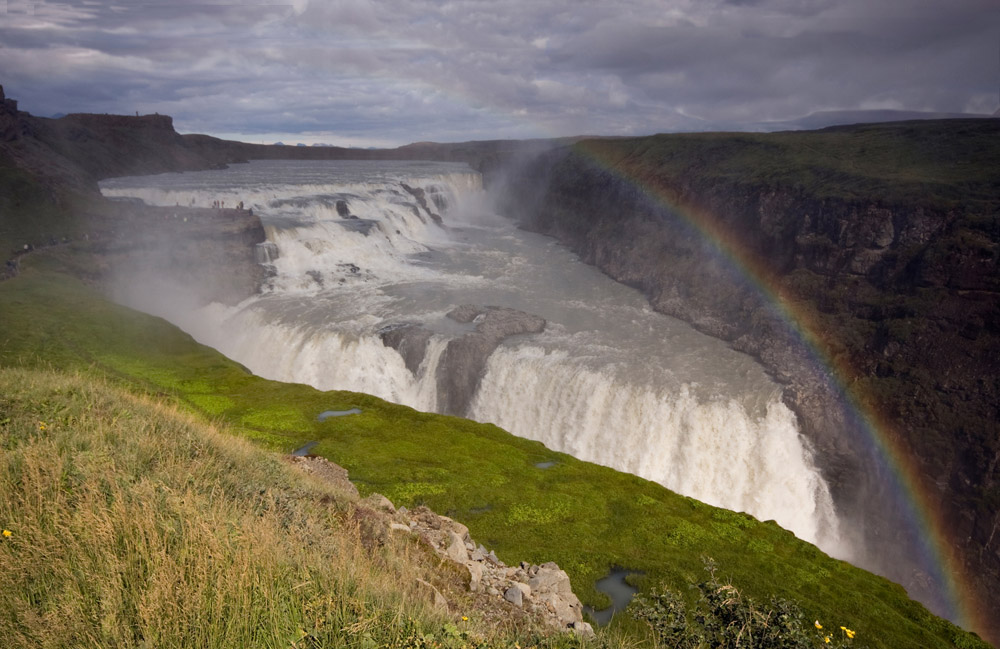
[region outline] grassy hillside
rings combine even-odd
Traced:
[[[917,647],[986,646],[907,598],[902,588],[830,557],[778,527],[679,496],[653,483],[552,452],[538,443],[516,438],[493,426],[416,411],[353,392],[328,392],[260,379],[161,320],[112,304],[64,271],[76,261],[70,247],[32,256],[21,277],[0,284],[0,366],[28,368],[56,368],[106,378],[136,394],[166,399],[192,414],[197,421],[214,421],[268,449],[288,451],[310,440],[320,441],[314,451],[348,468],[363,495],[377,490],[399,505],[425,504],[468,525],[474,538],[493,547],[505,562],[554,560],[569,572],[582,599],[599,607],[605,602],[592,586],[613,564],[644,571],[643,587],[665,582],[686,593],[688,583],[702,581],[704,556],[715,559],[720,575],[760,601],[775,595],[799,602],[808,618],[826,620],[854,628],[860,643],[872,647]],[[141,427],[128,422],[133,408],[111,409],[113,426],[126,426],[120,434],[103,433],[112,443],[97,451],[97,441],[75,440],[73,429],[88,417],[61,404],[67,397],[50,388],[48,395],[3,400],[4,423],[4,448],[19,448],[29,440],[48,438],[37,431],[38,421],[59,422],[66,434],[60,469],[54,470],[72,503],[86,492],[76,489],[76,458],[105,462],[87,499],[133,506],[136,513],[156,503],[171,502],[180,508],[149,524],[181,530],[184,514],[211,510],[207,504],[176,503],[177,494],[189,489],[185,477],[176,488],[159,473],[164,464],[156,451],[137,449],[135,462],[119,464],[115,450],[132,429],[145,429],[162,443],[177,442],[190,457],[192,444],[175,424],[156,424],[152,414]],[[229,464],[216,488],[214,474],[192,474],[207,493],[240,490],[226,484],[267,481],[242,465]],[[19,455],[4,454],[8,467],[4,489],[21,489],[26,475]],[[56,509],[38,526],[80,525],[69,512]],[[318,412],[362,408],[363,414],[317,422]],[[16,526],[21,511],[2,505],[0,526]],[[112,496],[115,483],[142,487],[129,495]],[[93,567],[71,578],[82,581],[105,570]],[[30,582],[36,570],[27,565],[17,573]],[[81,606],[78,595],[69,592],[65,606]],[[83,536],[77,543],[87,547],[99,539]],[[117,548],[128,553],[131,541],[123,539]],[[551,460],[556,465],[546,470],[534,465]],[[28,617],[0,623],[22,626]],[[24,381],[13,378],[7,391]],[[193,561],[194,550],[179,555]],[[276,594],[280,606],[293,606]],[[283,551],[273,549],[275,562]]]
[[[594,151],[602,161],[641,178],[690,174],[693,169],[706,182],[725,182],[749,186],[790,189],[815,199],[876,200],[895,205],[921,204],[947,208],[959,205],[975,212],[977,200],[992,205],[996,198],[997,173],[1000,168],[1000,123],[990,118],[852,125],[813,131],[795,131],[776,133],[698,133],[587,141],[584,148]]]
[[[399,584],[411,584],[433,568],[408,561],[401,546],[377,555],[365,552],[351,519],[349,497],[295,473],[271,455],[158,401],[133,395],[97,379],[44,371],[0,368],[0,523],[8,533],[0,541],[0,633],[7,647],[286,647],[342,646],[351,640],[400,645],[442,630],[445,618]]]

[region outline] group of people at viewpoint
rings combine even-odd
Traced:
[[[225,209],[225,202],[221,200],[214,200],[211,206],[215,209]],[[239,201],[235,208],[236,210],[240,211],[244,210],[244,201]],[[249,212],[252,217],[252,207]]]

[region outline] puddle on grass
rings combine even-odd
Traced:
[[[625,609],[631,601],[634,594],[638,592],[638,588],[632,586],[625,581],[630,574],[641,574],[640,572],[614,567],[607,576],[597,581],[595,585],[597,590],[609,596],[612,601],[612,605],[599,611],[587,606],[583,609],[600,625],[606,625],[617,612]]]
[[[543,469],[547,469],[554,466],[558,463],[554,461],[545,461],[543,462],[539,462],[534,465],[536,468]]]
[[[318,441],[310,441],[300,448],[295,450],[290,454],[293,456],[304,456],[308,455],[313,448],[318,444]]]
[[[317,420],[321,422],[333,417],[338,417],[356,414],[360,414],[362,410],[358,408],[350,408],[352,409],[340,411],[328,410],[321,413],[317,416]]]

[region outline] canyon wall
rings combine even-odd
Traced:
[[[505,208],[526,228],[554,236],[612,277],[642,290],[655,310],[680,318],[756,357],[786,386],[785,401],[795,410],[832,486],[837,504],[869,555],[859,561],[904,584],[913,595],[942,611],[933,578],[919,562],[900,559],[921,555],[921,535],[899,506],[892,473],[900,466],[916,479],[963,569],[985,612],[1000,610],[1000,439],[1000,183],[1000,123],[996,119],[842,127],[814,133],[675,135],[581,142],[495,174]],[[873,441],[872,428],[902,455],[887,463]],[[996,639],[996,626],[979,631]]]

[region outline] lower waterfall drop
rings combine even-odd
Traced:
[[[613,369],[600,371],[577,364],[562,353],[548,353],[536,346],[504,347],[494,351],[470,411],[472,418],[493,423],[517,435],[542,442],[549,448],[655,481],[675,491],[720,507],[746,512],[762,519],[771,517],[798,536],[832,549],[838,541],[836,512],[828,489],[812,464],[797,428],[794,415],[780,400],[777,390],[768,400],[763,413],[752,413],[735,398],[701,399],[684,386],[679,390],[656,391],[656,387],[620,381]]]

